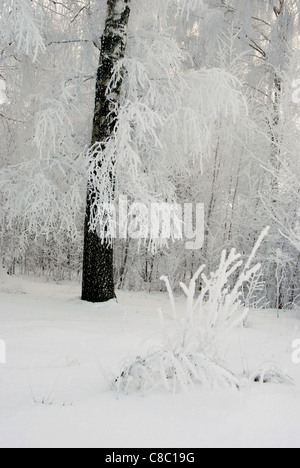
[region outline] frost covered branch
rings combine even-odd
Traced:
[[[34,14],[31,0],[4,0],[1,10],[0,24],[2,32],[5,36],[7,43],[16,42],[17,50],[31,57],[34,63],[36,61],[40,53],[45,53],[45,43],[42,30],[42,13],[40,9],[38,18]]]

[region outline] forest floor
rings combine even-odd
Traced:
[[[168,324],[169,302],[166,294],[157,294],[119,292],[119,304],[94,305],[80,302],[80,285],[72,284],[59,285],[19,278],[2,277],[0,284],[0,339],[7,343],[7,364],[0,364],[0,448],[53,448],[76,447],[133,448],[250,447],[300,447],[300,365],[292,364],[292,341],[300,338],[300,321],[294,312],[283,312],[278,320],[274,311],[262,310],[251,311],[246,329],[232,331],[224,359],[228,368],[240,375],[251,374],[267,361],[278,365],[294,379],[294,385],[252,384],[243,386],[239,392],[214,390],[210,392],[196,385],[187,395],[158,392],[147,395],[116,395],[110,388],[103,369],[116,378],[125,359],[142,354],[161,341],[161,328],[157,309],[162,308],[166,315]],[[184,299],[178,298],[179,309],[184,308]]]

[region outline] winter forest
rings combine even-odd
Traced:
[[[0,447],[98,446],[103,447],[253,447],[299,446],[300,379],[300,212],[300,3],[295,0],[0,0],[0,395]],[[132,435],[127,434],[125,419],[134,416]],[[14,400],[24,410],[21,416],[14,408]],[[193,434],[185,434],[184,425],[191,426]],[[83,436],[80,424],[90,425]],[[52,406],[53,413],[43,413],[43,408]],[[60,421],[61,429],[54,428],[53,420]],[[73,413],[61,414],[66,405]],[[173,417],[174,429],[167,426]],[[258,423],[263,434],[255,432]]]

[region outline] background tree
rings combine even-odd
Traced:
[[[217,268],[221,250],[234,247],[247,256],[265,225],[271,225],[270,235],[259,254],[265,285],[253,300],[245,290],[245,301],[277,307],[290,307],[297,302],[299,266],[298,234],[299,191],[297,175],[299,171],[299,149],[298,106],[292,102],[292,82],[299,77],[298,43],[299,3],[292,0],[262,2],[258,0],[172,0],[160,1],[132,0],[126,54],[113,70],[111,85],[123,81],[118,118],[113,137],[102,151],[90,151],[90,124],[93,114],[101,32],[104,28],[107,11],[106,0],[59,2],[18,0],[2,2],[0,73],[6,84],[7,102],[0,105],[1,223],[1,255],[8,268],[32,274],[43,274],[57,279],[80,277],[87,176],[89,172],[95,189],[94,207],[101,201],[110,202],[114,194],[123,194],[136,201],[185,201],[204,202],[206,207],[206,236],[203,251],[188,252],[181,242],[153,247],[153,242],[137,245],[134,240],[116,241],[114,268],[116,282],[126,288],[159,289],[161,273],[167,274],[174,283],[188,282],[198,265],[204,263],[213,271]],[[91,227],[95,229],[100,220],[91,209]]]

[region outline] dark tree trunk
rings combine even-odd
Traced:
[[[108,0],[108,6],[106,23],[101,42],[101,49],[99,66],[97,75],[94,118],[93,125],[92,146],[100,142],[100,147],[103,152],[107,143],[113,136],[117,122],[122,82],[122,78],[110,88],[109,85],[115,65],[123,58],[125,54],[127,29],[130,12],[130,0]],[[96,189],[90,181],[88,186],[86,208],[84,240],[82,299],[89,302],[105,302],[115,298],[114,274],[113,265],[113,249],[108,240],[101,240],[96,233],[90,230],[91,211],[96,194]],[[113,192],[114,184],[113,177],[111,177],[111,187]]]

